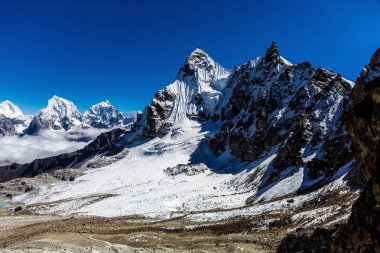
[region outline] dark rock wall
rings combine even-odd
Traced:
[[[344,252],[367,253],[375,253],[380,252],[380,49],[378,49],[372,57],[370,62],[362,71],[350,96],[347,116],[349,123],[349,133],[353,143],[353,149],[355,149],[356,169],[359,169],[367,182],[366,186],[353,206],[351,215],[348,220],[347,224],[337,227],[326,229],[322,228],[315,230],[311,235],[297,235],[291,234],[284,239],[278,249],[278,252]]]

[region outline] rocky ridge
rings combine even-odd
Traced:
[[[323,68],[314,68],[310,63],[292,64],[280,56],[277,44],[273,42],[264,55],[255,60],[239,66],[232,74],[226,86],[230,93],[218,106],[222,126],[209,141],[211,147],[215,153],[220,155],[227,151],[245,161],[252,161],[257,159],[264,153],[277,148],[277,155],[272,165],[273,169],[268,173],[267,181],[262,183],[262,188],[298,170],[303,167],[309,178],[321,182],[325,180],[340,168],[352,161],[347,130],[347,120],[343,117],[347,97],[354,84],[329,69]],[[337,156],[345,159],[336,159]]]
[[[355,157],[357,164],[355,168],[361,171],[367,181],[366,185],[352,208],[352,212],[347,223],[337,227],[323,228],[318,229],[309,235],[302,234],[298,235],[291,234],[284,239],[279,247],[278,252],[293,252],[297,251],[308,252],[378,252],[380,245],[380,178],[379,174],[380,166],[380,123],[380,49],[378,49],[371,58],[370,63],[365,66],[356,81],[356,85],[352,91],[349,99],[347,116],[349,124],[349,133],[353,143],[353,149],[355,149]]]

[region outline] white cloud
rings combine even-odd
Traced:
[[[73,151],[80,149],[87,145],[90,141],[96,138],[96,136],[100,134],[101,130],[95,129],[84,129],[68,132],[60,131],[42,131],[38,136],[32,136],[26,135],[22,137],[14,136],[8,136],[0,137],[0,165],[15,163],[27,163],[39,158],[43,158]]]

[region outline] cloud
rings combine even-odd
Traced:
[[[96,129],[84,129],[80,130],[67,132],[59,131],[42,131],[38,136],[30,136],[26,135],[22,137],[14,136],[8,136],[0,137],[0,165],[15,163],[27,163],[39,158],[43,158],[56,155],[74,151],[82,148],[103,131]]]

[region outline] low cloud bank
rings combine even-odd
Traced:
[[[61,131],[41,131],[39,135],[33,136],[26,135],[22,137],[14,136],[8,136],[0,137],[0,165],[3,165],[15,163],[27,163],[39,158],[43,158],[65,153],[74,151],[82,148],[98,136],[103,131],[96,129],[82,129],[80,130],[67,132]]]

